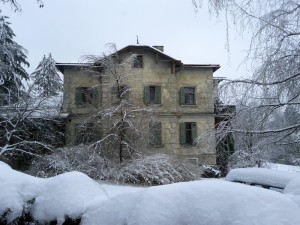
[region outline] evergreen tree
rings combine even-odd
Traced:
[[[8,17],[0,15],[0,104],[7,104],[18,97],[19,93],[22,86],[22,79],[28,80],[29,76],[23,66],[29,66],[29,63],[27,61],[27,50],[25,49],[13,40],[15,35],[13,31],[10,27],[10,23],[6,21]]]
[[[59,75],[59,73],[56,67],[55,66],[55,62],[50,53],[47,58],[44,56],[42,61],[41,61],[36,69],[32,74],[31,76],[35,85],[42,96],[46,96],[47,97],[51,96],[56,95],[61,91],[63,87],[62,85],[62,81]]]

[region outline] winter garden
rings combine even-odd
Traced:
[[[212,14],[229,21],[234,21],[235,29],[241,32],[250,32],[252,36],[246,61],[253,66],[253,75],[249,78],[230,80],[224,79],[220,86],[220,105],[232,104],[236,106],[235,116],[220,121],[213,131],[198,137],[197,141],[205,140],[205,135],[215,135],[216,139],[218,162],[217,166],[191,164],[165,154],[145,155],[145,137],[150,135],[143,130],[143,121],[155,119],[151,108],[139,108],[125,101],[124,97],[129,90],[126,86],[124,75],[126,68],[137,59],[133,55],[129,62],[119,63],[115,45],[111,45],[110,52],[100,56],[86,55],[81,58],[83,64],[86,71],[94,70],[93,65],[101,65],[104,69],[98,72],[102,76],[111,76],[118,88],[115,100],[112,104],[101,108],[84,123],[102,118],[96,126],[101,126],[103,121],[112,123],[101,138],[93,136],[93,141],[90,145],[63,146],[63,120],[66,116],[61,111],[63,101],[62,94],[63,88],[61,75],[55,66],[55,61],[51,54],[46,54],[32,74],[27,74],[27,50],[15,41],[15,35],[4,12],[0,11],[0,218],[0,224],[81,224],[85,225],[102,224],[204,224],[270,224],[295,225],[300,224],[300,174],[299,131],[300,123],[299,100],[299,27],[300,5],[296,2],[284,0],[275,0],[271,2],[256,0],[216,0],[200,1],[192,0],[195,11],[207,4]],[[22,6],[15,0],[0,0],[4,4],[10,4],[13,10],[20,11]],[[38,5],[44,8],[44,2],[37,0]],[[112,121],[112,115],[119,115]],[[81,137],[88,140],[91,136]],[[108,74],[102,71],[113,71]]]

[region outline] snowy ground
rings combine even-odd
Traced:
[[[238,225],[249,224],[296,225],[300,224],[300,209],[295,200],[298,196],[300,180],[292,181],[284,194],[260,188],[243,185],[220,180],[207,180],[173,184],[146,188],[125,186],[119,186],[97,183],[82,173],[76,172],[67,173],[51,178],[43,179],[30,176],[13,170],[6,164],[0,161],[0,219],[7,207],[12,211],[5,216],[9,222],[21,215],[25,202],[35,199],[34,203],[28,208],[34,219],[42,222],[57,220],[59,224],[63,223],[65,216],[73,218],[81,218],[81,225],[121,225],[125,224],[132,225],[150,225],[154,224],[179,225],[183,224],[196,225],[208,225],[215,224]]]

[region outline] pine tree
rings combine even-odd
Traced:
[[[47,97],[57,95],[62,89],[62,81],[59,75],[59,73],[56,67],[55,66],[55,62],[50,53],[47,58],[44,56],[42,61],[41,61],[36,69],[32,74],[31,76],[35,85],[42,96],[46,96]]]
[[[6,21],[8,17],[0,15],[0,104],[7,104],[13,100],[17,98],[20,92],[20,88],[22,88],[22,79],[28,80],[29,76],[23,66],[29,66],[29,63],[27,61],[27,50],[13,40],[15,36],[14,31],[9,27],[10,23]]]

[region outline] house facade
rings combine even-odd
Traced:
[[[132,68],[134,75],[128,79],[128,85],[132,87],[128,97],[134,99],[135,103],[142,106],[151,106],[155,112],[156,120],[155,125],[148,129],[153,129],[153,133],[156,137],[155,142],[148,145],[148,151],[152,153],[164,153],[174,155],[180,158],[192,161],[198,164],[216,164],[216,156],[215,139],[214,135],[207,135],[197,141],[197,137],[201,137],[209,130],[213,130],[215,125],[214,104],[214,84],[213,73],[221,66],[213,64],[185,64],[178,60],[164,53],[163,46],[130,45],[118,51],[118,54],[121,59],[125,59],[135,53],[137,63],[133,63]],[[69,118],[66,126],[66,140],[67,144],[77,144],[81,142],[76,137],[77,126],[93,113],[100,107],[111,101],[113,92],[105,85],[106,80],[80,69],[85,65],[66,63],[57,63],[56,66],[64,75],[64,102],[63,111],[69,114]]]

